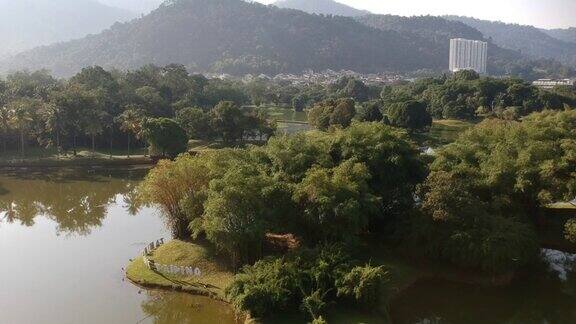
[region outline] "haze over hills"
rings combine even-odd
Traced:
[[[111,7],[92,0],[0,0],[0,57],[12,54],[38,46],[79,38],[94,33],[100,32],[117,21],[126,21],[132,19],[135,15],[127,10]]]
[[[101,34],[70,42],[39,48],[19,55],[0,64],[2,70],[33,69],[46,68],[61,76],[67,76],[87,66],[100,65],[109,68],[131,69],[147,64],[159,64],[180,63],[195,71],[219,71],[237,74],[258,73],[300,72],[310,68],[317,70],[332,69],[351,69],[359,72],[408,71],[425,68],[442,69],[447,65],[447,58],[431,54],[416,41],[394,31],[380,31],[345,17],[311,15],[301,11],[284,9],[236,0],[180,0],[167,3],[143,18],[122,24],[117,24]]]
[[[573,28],[561,29],[555,29],[549,30],[543,29],[541,30],[551,36],[566,42],[576,43],[576,27],[571,27]]]
[[[369,11],[361,10],[352,7],[332,0],[279,0],[273,5],[283,8],[295,9],[314,14],[337,15],[353,17],[365,15],[370,13]]]
[[[455,37],[487,39],[480,31],[463,23],[430,16],[412,17],[373,15],[353,18],[340,16],[312,15],[299,10],[285,9],[239,0],[170,0],[148,15],[125,23],[117,24],[99,34],[68,42],[36,48],[0,62],[0,71],[48,69],[58,76],[69,76],[88,66],[99,65],[106,68],[133,69],[149,64],[163,65],[173,63],[183,64],[193,72],[221,72],[239,75],[250,73],[256,74],[299,73],[305,70],[346,69],[364,73],[395,72],[409,72],[424,69],[440,72],[448,68],[449,39]],[[573,72],[554,63],[530,62],[518,52],[500,47],[492,42],[489,51],[489,72],[496,75],[511,74],[532,78],[553,73],[565,75]]]
[[[445,16],[448,19],[462,22],[480,31],[484,36],[492,39],[495,44],[511,49],[516,50],[533,59],[544,58],[557,60],[562,63],[572,66],[576,66],[576,43],[572,43],[552,36],[547,32],[532,26],[527,26],[515,24],[507,24],[499,22],[486,21],[473,18],[456,16]],[[553,34],[559,32],[550,32]]]
[[[97,0],[101,3],[111,6],[125,9],[133,12],[139,14],[146,14],[159,7],[164,0]]]

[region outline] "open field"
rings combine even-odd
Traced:
[[[474,125],[474,123],[472,122],[456,120],[434,120],[431,128],[428,133],[418,134],[413,135],[414,140],[421,146],[429,146],[435,148],[451,143],[456,140],[459,135]]]

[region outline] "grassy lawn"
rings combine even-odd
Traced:
[[[191,151],[200,153],[201,152],[209,150],[221,149],[226,147],[223,142],[216,141],[198,140],[193,139],[189,141],[188,145],[188,149]]]
[[[269,117],[278,120],[276,121],[293,122],[307,122],[307,114],[305,111],[301,112],[297,112],[290,107],[285,108],[281,107],[273,106],[261,107],[265,108],[268,113]]]
[[[127,278],[134,282],[143,286],[154,287],[166,287],[201,294],[206,294],[225,299],[224,290],[233,280],[233,273],[228,267],[223,259],[216,256],[213,250],[204,246],[192,243],[175,240],[162,246],[155,251],[151,258],[158,263],[181,266],[189,266],[198,267],[202,272],[202,276],[185,276],[173,274],[165,274],[156,272],[149,269],[144,263],[142,257],[138,257],[129,264],[126,271]]]
[[[67,152],[63,153],[58,156],[57,150],[54,148],[47,148],[31,147],[25,149],[24,159],[57,159],[92,158],[111,158],[127,158],[127,150],[124,148],[116,148],[111,150],[107,149],[101,150],[97,150],[93,153],[90,148],[78,147],[76,156],[73,155],[71,150]],[[8,151],[0,153],[0,160],[6,161],[11,160],[21,160],[22,156],[19,150],[8,150]],[[147,152],[145,148],[131,149],[131,156],[137,157],[138,156],[142,156]]]
[[[474,126],[473,122],[454,120],[435,120],[429,132],[424,134],[415,134],[414,139],[419,145],[423,146],[438,147],[454,142],[461,133]]]
[[[557,202],[559,203],[554,203],[547,206],[547,208],[554,209],[569,209],[567,210],[575,209],[576,211],[576,205],[566,202]]]
[[[309,124],[305,123],[295,122],[278,122],[278,131],[279,133],[288,134],[288,135],[297,133],[301,132],[305,132],[311,130],[312,128]]]

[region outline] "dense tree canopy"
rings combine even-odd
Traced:
[[[308,120],[311,125],[321,130],[326,130],[331,126],[349,127],[356,113],[355,106],[355,101],[351,99],[342,99],[334,100],[330,99],[316,104],[312,107],[308,113]]]
[[[178,123],[173,120],[166,118],[159,118],[155,119],[146,119],[143,124],[143,137],[149,142],[151,153],[164,157],[174,157],[181,153],[185,152],[187,148],[188,138],[184,129],[182,129]]]
[[[413,194],[417,183],[423,179],[424,167],[417,152],[401,131],[379,123],[358,124],[345,129],[326,133],[308,132],[289,137],[273,137],[267,145],[241,150],[221,150],[199,154],[195,157],[183,156],[173,162],[163,162],[161,170],[152,171],[142,186],[144,197],[163,206],[172,223],[183,223],[187,218],[195,235],[205,234],[207,238],[235,261],[244,263],[257,258],[267,232],[287,232],[296,234],[309,242],[341,242],[353,240],[366,231],[382,232],[391,230],[385,227],[406,209],[414,204]],[[181,179],[168,181],[183,184],[174,186],[163,183],[165,173]],[[165,196],[170,199],[155,199]],[[187,231],[175,230],[181,234]]]
[[[388,106],[387,111],[387,119],[390,124],[397,127],[404,128],[414,131],[421,131],[428,130],[432,125],[432,118],[426,109],[426,105],[424,103],[416,101],[405,101],[407,102],[394,103]]]
[[[22,150],[25,146],[55,147],[61,152],[72,150],[75,155],[78,147],[109,148],[117,143],[126,143],[129,149],[143,146],[143,124],[146,119],[164,118],[173,119],[185,130],[190,138],[235,141],[244,139],[267,138],[275,132],[275,125],[262,111],[244,107],[248,103],[248,85],[238,81],[209,80],[201,76],[189,74],[183,66],[173,64],[164,67],[146,66],[138,70],[125,72],[107,71],[98,66],[86,68],[68,80],[56,80],[45,71],[13,73],[0,82],[0,128],[2,153],[8,150]],[[221,105],[231,105],[239,117],[232,120],[222,120]],[[280,88],[271,82],[266,96]],[[223,100],[228,103],[218,105]]]
[[[533,227],[541,209],[551,203],[572,200],[576,195],[576,180],[572,174],[575,167],[576,137],[573,130],[576,125],[576,112],[572,110],[559,112],[547,111],[525,117],[522,122],[494,120],[487,120],[467,132],[456,141],[438,152],[438,156],[431,166],[431,173],[421,192],[423,217],[416,217],[412,239],[416,240],[429,255],[469,267],[479,267],[490,272],[501,272],[516,268],[530,261],[537,253],[537,240]]]
[[[450,77],[443,76],[438,78],[422,79],[412,83],[385,87],[381,94],[382,99],[385,104],[404,103],[410,100],[418,100],[426,104],[428,112],[435,118],[470,119],[488,116],[504,117],[504,111],[514,108],[516,112],[515,119],[531,113],[548,109],[561,110],[568,106],[576,106],[576,96],[573,89],[558,88],[551,91],[547,90],[541,90],[520,79],[498,79],[486,77],[481,77],[477,74],[469,71],[461,71]]]

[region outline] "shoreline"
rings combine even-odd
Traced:
[[[94,158],[82,157],[80,158],[55,160],[51,159],[36,159],[38,160],[31,159],[4,161],[0,161],[0,169],[21,168],[45,168],[68,167],[88,167],[111,166],[153,166],[158,162],[148,157],[137,157],[128,159],[126,158]]]
[[[127,272],[125,272],[125,276],[128,281],[132,284],[140,288],[148,290],[152,290],[173,291],[187,293],[191,294],[191,295],[207,297],[220,302],[224,302],[231,305],[229,301],[215,293],[210,292],[209,290],[191,287],[187,287],[183,285],[167,285],[156,283],[149,282],[145,281],[141,281],[132,278],[128,276]]]
[[[152,289],[181,292],[210,298],[216,301],[227,303],[244,323],[262,323],[256,318],[252,318],[249,313],[237,310],[223,294],[228,282],[222,278],[232,278],[233,273],[228,270],[216,271],[203,278],[193,279],[188,276],[165,274],[150,269],[144,262],[143,257],[139,256],[131,261],[127,267],[125,273],[126,278],[133,284],[144,289]],[[505,286],[515,278],[516,273],[510,272],[499,275],[484,274],[476,271],[442,267],[438,268],[431,264],[413,263],[401,261],[402,265],[410,273],[403,278],[399,277],[390,289],[388,294],[377,307],[384,317],[391,320],[394,302],[401,294],[420,282],[428,280],[444,280],[450,282],[473,285],[493,287]],[[185,246],[171,245],[167,243],[171,251],[164,250],[156,257],[166,257],[170,252],[174,253],[175,251],[184,253]],[[195,263],[202,262],[213,263],[216,259],[198,252],[194,257]],[[206,248],[192,243],[193,248],[205,249]],[[380,265],[391,267],[392,266],[383,260]],[[181,244],[190,244],[190,242],[182,242]]]
[[[199,280],[197,283],[200,287],[187,284],[188,282],[181,280],[182,283],[174,282],[169,284],[168,281],[178,281],[175,279],[168,279],[164,274],[148,269],[144,263],[142,257],[138,257],[130,262],[126,268],[125,273],[125,278],[132,284],[142,289],[149,290],[156,290],[170,292],[179,292],[197,296],[206,297],[217,302],[225,303],[231,308],[234,313],[238,323],[251,324],[259,323],[257,320],[253,319],[249,313],[237,310],[223,294],[209,289],[209,285],[215,287],[214,285],[205,283]],[[145,267],[145,271],[159,276],[166,279],[164,283],[154,282],[150,280],[146,280],[143,276],[141,278],[137,278],[130,274],[131,270],[138,272],[139,269],[134,270],[134,267]],[[222,289],[220,287],[215,288]]]

